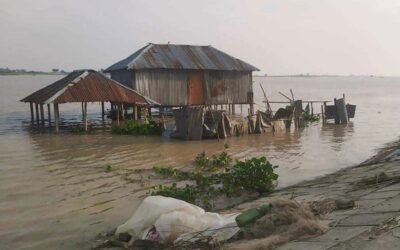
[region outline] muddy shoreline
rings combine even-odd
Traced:
[[[258,197],[253,197],[249,200],[234,204],[225,203],[224,205],[219,204],[215,210],[221,213],[240,212],[250,208],[256,207],[262,204],[272,203],[278,199],[284,199],[293,200],[300,203],[308,203],[343,199],[355,201],[355,207],[349,210],[329,211],[329,213],[322,215],[320,219],[330,225],[330,230],[338,230],[336,226],[341,223],[341,220],[348,218],[344,215],[358,216],[362,215],[365,211],[369,212],[373,205],[380,205],[369,201],[368,195],[374,195],[379,197],[379,189],[388,188],[400,182],[400,168],[397,154],[392,154],[400,150],[400,141],[397,140],[387,144],[381,149],[371,158],[355,166],[339,170],[334,173],[330,174],[294,185],[276,190],[266,196]],[[115,243],[113,233],[114,229],[99,235],[92,244],[94,249],[124,248],[126,245]],[[389,218],[384,217],[382,221],[378,221],[366,227],[360,226],[367,230],[360,231],[360,234],[368,234],[367,229],[375,234],[382,231],[378,228]],[[236,242],[225,245],[229,248],[235,248],[243,243]],[[392,197],[379,198],[379,201],[385,203],[389,199],[394,197],[398,194],[394,192]],[[280,249],[293,243],[281,244]],[[267,249],[272,249],[278,246],[269,245]],[[299,241],[301,245],[308,241]],[[357,230],[360,225],[354,225]],[[104,244],[109,241],[110,245]],[[353,225],[343,225],[348,227]]]

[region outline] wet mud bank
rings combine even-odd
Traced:
[[[305,248],[328,249],[347,249],[351,246],[365,247],[365,240],[360,240],[367,238],[371,244],[379,248],[381,239],[387,240],[389,249],[396,249],[397,244],[394,235],[400,224],[400,142],[396,141],[387,145],[372,158],[354,167],[343,169],[328,175],[275,191],[263,197],[257,197],[252,200],[227,208],[220,204],[218,209],[220,213],[242,212],[266,204],[274,204],[276,210],[258,220],[255,224],[253,231],[247,231],[217,247],[225,249],[301,249]],[[140,245],[130,246],[126,243],[114,237],[113,230],[100,235],[93,241],[93,249],[121,249],[125,248],[144,249],[151,247],[158,249],[172,247],[159,245],[148,245],[144,248]],[[200,248],[207,249],[203,244]]]

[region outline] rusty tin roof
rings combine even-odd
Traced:
[[[21,100],[21,102],[30,102],[43,104],[54,103],[83,102],[109,102],[132,103],[140,105],[158,105],[158,103],[117,82],[94,70],[77,70],[72,72],[63,78],[35,92]]]
[[[191,69],[214,70],[241,71],[258,71],[259,69],[241,60],[231,56],[211,46],[176,45],[174,44],[150,44],[140,49],[128,57],[114,64],[106,69],[105,72],[110,72],[115,70],[128,69],[138,70],[143,69]]]

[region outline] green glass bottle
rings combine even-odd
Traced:
[[[272,209],[272,204],[266,204],[259,206],[260,207],[250,209],[243,212],[239,215],[237,216],[235,220],[239,227],[243,227],[255,222],[258,219],[265,215],[268,211]]]

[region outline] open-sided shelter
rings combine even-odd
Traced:
[[[123,104],[129,104],[139,106],[150,106],[159,104],[138,93],[134,90],[117,82],[94,70],[77,70],[72,72],[63,78],[41,89],[22,99],[21,101],[30,104],[31,116],[32,124],[35,120],[34,110],[33,106],[35,106],[36,116],[36,122],[38,126],[40,122],[43,127],[45,123],[44,114],[44,105],[47,105],[48,111],[48,119],[49,127],[51,124],[51,112],[50,105],[54,104],[54,120],[56,131],[59,129],[59,104],[68,103],[82,103],[83,121],[87,131],[87,102],[101,102],[102,106],[102,116],[104,120],[104,102],[111,102],[113,107],[115,107],[119,118],[120,112],[123,112]]]

